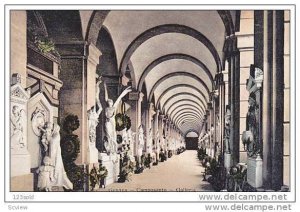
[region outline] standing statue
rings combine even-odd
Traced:
[[[54,166],[54,180],[53,178],[52,186],[56,186],[63,187],[66,189],[73,189],[73,185],[68,178],[65,171],[63,162],[62,160],[60,142],[60,129],[59,125],[55,124],[53,127],[52,138],[49,147],[49,152],[50,152],[49,156],[51,160],[52,166]]]
[[[45,154],[43,161],[44,165],[40,166],[38,170],[39,174],[40,189],[46,189],[47,191],[51,191],[51,187],[54,186],[64,187],[66,189],[73,189],[73,184],[69,180],[67,176],[65,171],[64,166],[62,159],[60,141],[60,128],[58,124],[53,124],[50,122],[46,122],[44,128],[39,128],[42,132],[41,142],[44,147]],[[48,182],[46,178],[47,178],[51,175],[51,183]],[[53,173],[50,173],[50,164],[53,168]]]
[[[134,143],[135,135],[137,133],[132,132],[131,129],[131,128],[127,130],[127,132],[128,144],[129,149],[128,153],[129,151],[128,155],[133,156]]]
[[[96,141],[96,128],[98,124],[99,121],[98,120],[100,113],[101,115],[102,110],[102,106],[100,102],[99,96],[100,92],[100,88],[99,86],[102,81],[100,76],[96,82],[96,103],[98,107],[98,110],[96,110],[96,106],[94,106],[89,110],[88,111],[88,119],[89,137],[90,143],[95,143]]]
[[[160,141],[159,132],[157,129],[156,133],[156,137],[155,135],[156,139],[155,137],[156,143],[156,144],[155,148],[157,153],[159,154],[160,152]]]
[[[138,131],[139,129],[138,136],[138,143],[139,141],[138,146],[138,155],[141,156],[142,156],[144,144],[144,131],[142,126],[141,124],[139,128]]]
[[[105,92],[105,101],[107,102],[107,106],[105,110],[106,120],[105,127],[105,131],[107,139],[108,144],[105,146],[109,146],[110,148],[110,152],[115,153],[117,152],[118,145],[117,142],[116,128],[115,117],[117,108],[122,98],[127,94],[133,90],[129,87],[126,88],[120,95],[114,103],[113,100],[108,98],[108,93],[106,84],[104,84]]]
[[[247,151],[250,156],[254,155],[259,150],[258,143],[258,129],[257,120],[259,120],[258,113],[257,105],[256,103],[255,96],[250,95],[248,100],[249,104],[248,110],[246,118],[246,130],[243,134],[242,139]]]
[[[153,135],[152,128],[150,128],[148,133],[147,144],[147,151],[148,153],[152,152],[152,144],[153,140],[152,142],[153,138]]]
[[[231,116],[231,112],[229,106],[226,107],[225,122],[224,136],[225,152],[227,153],[231,153],[230,146],[230,128]]]
[[[16,106],[16,105],[12,107],[11,124],[11,149],[17,149],[24,148],[25,146],[23,134],[23,126],[24,122],[23,119],[24,110],[20,110],[18,106]]]

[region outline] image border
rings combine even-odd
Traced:
[[[216,4],[218,5],[210,4],[131,4],[52,4],[4,4],[4,69],[4,171],[4,202],[7,203],[84,203],[226,203],[295,203],[297,195],[296,191],[297,187],[296,173],[297,163],[296,146],[297,148],[296,137],[296,101],[295,101],[297,92],[296,89],[296,70],[297,66],[296,61],[296,4]],[[152,9],[143,8],[138,10],[168,10],[169,9],[160,9],[161,6],[171,7],[175,6],[176,8],[170,10],[179,10],[177,7],[184,6],[190,7],[193,6],[197,6],[194,10],[201,10],[198,7],[203,7],[207,6],[216,7],[225,7],[221,9],[230,9],[230,7],[241,7],[241,10],[251,10],[260,9],[258,7],[277,7],[281,6],[290,7],[291,15],[293,12],[293,20],[290,18],[290,59],[289,57],[290,63],[290,92],[289,94],[290,108],[289,112],[290,116],[290,158],[290,183],[293,187],[294,199],[293,201],[243,201],[237,200],[231,201],[227,200],[217,201],[207,201],[203,200],[193,201],[128,201],[54,201],[30,201],[32,200],[16,201],[8,200],[7,194],[12,195],[20,193],[39,195],[44,195],[40,192],[13,192],[6,189],[10,187],[10,179],[6,179],[10,174],[10,158],[8,164],[7,158],[10,157],[10,148],[7,152],[7,146],[6,141],[9,140],[9,127],[5,124],[9,123],[9,113],[6,113],[10,106],[10,60],[8,61],[11,46],[10,41],[7,37],[7,30],[10,37],[10,20],[9,11],[14,10],[30,10],[32,6],[35,7],[54,7],[54,9],[46,8],[50,10],[67,10],[65,9],[58,9],[65,6],[71,7],[69,10],[76,10],[74,7],[78,7],[77,10],[88,10],[80,8],[80,6],[89,7],[97,6],[98,7],[111,7],[111,10],[120,10],[114,7],[124,7],[124,10],[137,10],[130,7],[139,6],[145,7],[149,6],[158,8]],[[105,191],[107,192],[67,192],[67,194],[77,195],[75,194],[85,193],[84,195],[90,193],[94,195],[97,194],[100,196],[109,193],[120,193],[124,194],[135,193],[151,193],[160,195],[163,193],[196,193],[196,195],[203,194],[213,195],[217,192],[204,192],[198,191],[176,192],[172,191],[160,192],[139,192],[135,191],[129,192]],[[237,192],[239,194],[243,194],[247,195],[252,194],[266,194],[266,192]],[[24,9],[8,9],[11,7],[19,7],[25,5]],[[218,192],[218,194],[234,194],[235,192]],[[255,9],[244,9],[245,6],[255,7]],[[294,173],[294,180],[292,183],[292,173]],[[214,10],[204,8],[202,10]],[[53,194],[62,192],[50,192]],[[279,192],[274,192],[274,194],[279,194]],[[190,9],[180,9],[183,10],[192,10]],[[96,8],[95,10],[102,10],[101,9]],[[291,32],[293,28],[295,32]],[[293,75],[295,79],[291,79]],[[294,147],[294,151],[292,151],[292,147]],[[291,166],[294,162],[294,167]],[[293,116],[290,115],[294,112]]]

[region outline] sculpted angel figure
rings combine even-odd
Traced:
[[[12,107],[11,124],[11,148],[13,149],[17,149],[25,147],[24,139],[23,134],[23,118],[24,110],[22,110],[16,105]]]
[[[107,141],[110,147],[110,149],[112,153],[116,153],[118,148],[117,141],[116,128],[115,117],[117,108],[122,98],[127,94],[132,91],[131,87],[127,87],[120,95],[114,103],[113,100],[108,97],[108,93],[106,84],[104,82],[105,96],[105,101],[107,102],[107,106],[105,110],[106,121],[105,126],[105,131],[107,139]]]
[[[142,126],[141,124],[139,128],[138,131],[139,129],[138,136],[138,143],[139,141],[138,146],[138,154],[140,157],[143,153],[144,141],[144,131]]]

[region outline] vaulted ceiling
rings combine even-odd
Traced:
[[[118,70],[121,75],[126,75],[129,71],[134,89],[140,91],[145,88],[147,101],[154,103],[155,107],[169,117],[184,134],[191,131],[199,132],[211,94],[214,88],[214,77],[222,68],[223,48],[226,37],[234,32],[235,11],[192,10],[188,11],[162,10],[113,10],[111,11],[79,11],[76,16],[76,11],[41,11],[42,15],[49,30],[49,34],[58,42],[63,42],[58,30],[62,26],[65,32],[71,36],[74,40],[82,38],[96,45],[100,29],[105,28],[110,35],[114,46]],[[80,28],[82,36],[77,32],[75,33],[74,27]],[[77,26],[76,20],[81,20],[81,25]]]
[[[210,97],[210,93],[214,90],[214,77],[221,69],[221,59],[223,56],[223,48],[225,37],[228,33],[228,27],[232,24],[231,13],[223,11],[110,11],[103,23],[110,33],[115,46],[118,64],[120,72],[125,73],[128,63],[132,68],[131,73],[133,81],[133,87],[137,90],[141,91],[144,83],[146,87],[148,101],[154,101],[155,106],[171,119],[184,134],[192,130],[199,132]]]

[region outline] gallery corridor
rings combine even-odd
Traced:
[[[193,150],[188,150],[179,155],[175,155],[171,158],[164,162],[145,170],[142,174],[133,174],[131,181],[123,183],[113,183],[100,191],[213,191],[210,184],[206,181],[202,181],[202,173],[204,169],[201,165],[197,157],[197,152]]]

